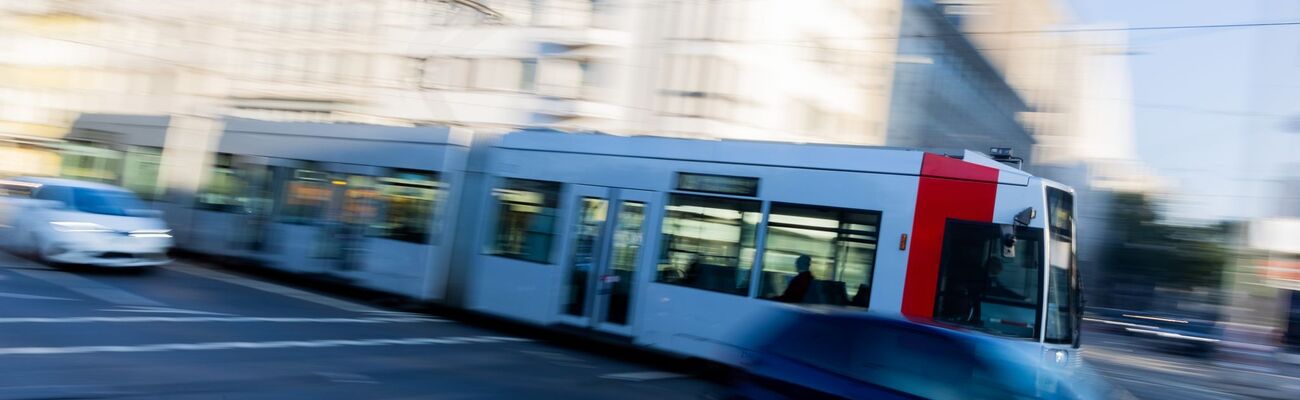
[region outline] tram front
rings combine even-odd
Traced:
[[[1076,265],[1073,195],[1068,188],[1044,181],[1036,204],[1028,204],[1009,221],[983,222],[949,219],[945,227],[934,313],[934,320],[1001,336],[1040,343],[1046,362],[1067,366],[1076,360],[1082,311],[1079,277]]]

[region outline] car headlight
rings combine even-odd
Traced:
[[[135,230],[130,232],[129,236],[133,237],[142,238],[168,238],[172,237],[170,234],[170,229],[144,229],[140,230]]]
[[[63,221],[50,222],[50,224],[56,231],[65,232],[112,232],[112,229],[106,227],[98,224],[87,222]]]

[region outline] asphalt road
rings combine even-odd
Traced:
[[[486,329],[428,315],[396,312],[180,261],[146,274],[99,273],[58,269],[0,252],[0,399],[106,398],[137,399],[474,399],[486,398],[643,399],[697,399],[718,397],[720,388],[712,383],[620,357],[611,357],[567,345],[555,344],[522,334]]]
[[[574,342],[553,343],[526,330],[485,328],[430,315],[400,312],[181,260],[145,275],[58,269],[0,252],[0,399],[488,399],[495,398],[634,399],[705,399],[722,397],[725,389],[708,380],[677,373],[665,364],[640,362],[640,357],[610,356],[608,347],[584,348]],[[1143,399],[1300,399],[1300,378],[1294,369],[1280,364],[1246,365],[1229,353],[1201,359],[1162,350],[1158,344],[1115,333],[1089,329],[1084,335],[1084,355],[1106,378]]]
[[[1122,387],[1141,399],[1163,400],[1238,399],[1300,399],[1300,375],[1295,367],[1269,358],[1263,354],[1250,354],[1229,350],[1222,350],[1210,355],[1195,356],[1178,352],[1167,343],[1101,330],[1094,326],[1084,325],[1089,328],[1083,334],[1083,356],[1112,383]]]

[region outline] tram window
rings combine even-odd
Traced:
[[[847,305],[866,308],[870,295],[870,287],[876,252],[881,213],[877,212],[785,204],[773,204],[768,218],[760,297],[794,303]],[[796,267],[801,256],[808,256],[810,280],[796,280],[799,272]]]
[[[492,255],[542,263],[549,263],[555,231],[556,210],[560,188],[560,183],[515,179],[505,179],[502,186],[493,190],[497,211],[497,224],[489,251]]]
[[[1077,277],[1073,276],[1073,256],[1070,242],[1054,240],[1049,242],[1051,246],[1050,267],[1050,285],[1048,289],[1047,317],[1045,323],[1045,337],[1048,342],[1063,344],[1072,344],[1076,327],[1075,315],[1077,307],[1074,299],[1077,295]]]
[[[351,175],[342,180],[336,178],[331,180],[333,185],[344,186],[343,201],[338,218],[340,222],[353,226],[363,226],[368,227],[367,232],[376,229],[380,224],[378,223],[380,210],[379,192],[376,188],[376,180],[372,177],[360,175]]]
[[[333,192],[328,174],[323,172],[305,169],[295,169],[285,184],[284,202],[281,208],[282,221],[293,223],[308,223],[323,217],[330,202]]]
[[[231,164],[231,156],[227,154],[218,154],[209,176],[200,190],[196,202],[197,208],[201,209],[225,212],[238,212],[243,209],[240,199],[245,195],[244,186]]]
[[[161,156],[161,149],[146,147],[138,147],[130,150],[125,155],[122,177],[122,186],[134,192],[141,198],[150,200],[159,199],[163,196],[163,187],[158,181]]]
[[[1039,324],[1040,285],[1043,260],[1042,229],[1036,228],[1016,227],[1014,251],[1009,257],[1003,251],[1003,225],[950,220],[945,229],[936,302],[935,316],[938,320],[972,327],[999,335],[1027,338],[1035,338]]]
[[[761,217],[760,203],[755,201],[688,195],[672,195],[663,223],[662,251],[657,271],[656,281],[708,290],[747,296],[749,285],[750,271],[754,261],[756,228]]]
[[[1073,195],[1060,189],[1052,188],[1047,188],[1047,203],[1049,212],[1048,221],[1052,234],[1061,237],[1066,241],[1070,241],[1072,233],[1074,221],[1074,214]]]
[[[60,153],[62,158],[60,175],[63,177],[114,184],[118,182],[120,177],[123,152],[110,149],[106,145],[83,141],[72,141],[62,146]]]
[[[367,234],[371,236],[424,244],[430,240],[430,232],[435,232],[435,213],[444,192],[443,184],[438,181],[438,174],[434,173],[407,171],[399,171],[390,176],[377,178],[377,200],[382,209],[382,215]]]

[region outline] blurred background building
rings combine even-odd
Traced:
[[[37,145],[61,138],[79,113],[178,115],[199,118],[230,116],[283,121],[345,122],[402,125],[441,123],[488,129],[528,126],[638,134],[939,147],[1014,147],[1022,157],[1032,158],[1034,144],[1066,130],[1069,111],[1053,82],[1066,82],[1070,60],[1049,60],[1044,54],[999,50],[1009,40],[1018,47],[1024,36],[962,35],[962,29],[1038,29],[1061,22],[1053,1],[981,2],[980,6],[897,0],[853,2],[714,1],[428,0],[252,0],[225,2],[51,1],[5,2],[0,12],[6,33],[0,41],[5,56],[2,132],[14,143]],[[173,117],[176,138],[197,129],[215,134],[221,129]],[[1031,18],[1006,18],[999,7],[1033,2]],[[7,169],[34,174],[55,161],[48,158]],[[200,134],[175,144],[203,149]],[[924,112],[933,106],[947,109],[944,114]]]

